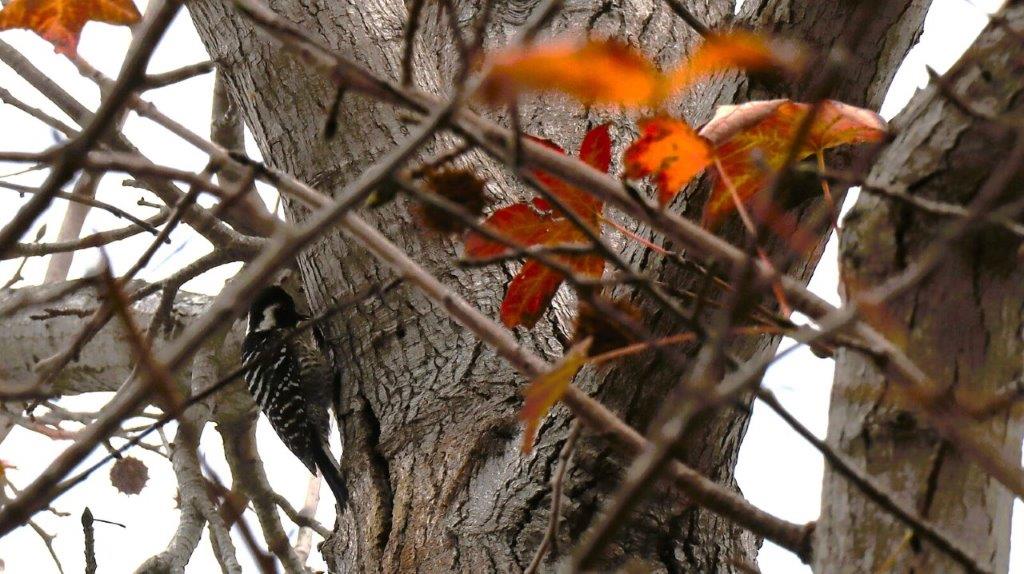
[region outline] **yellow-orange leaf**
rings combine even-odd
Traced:
[[[711,121],[699,133],[714,145],[714,155],[721,169],[717,170],[715,187],[706,204],[703,216],[703,225],[712,229],[716,228],[728,214],[735,210],[735,203],[730,192],[730,185],[741,201],[746,202],[764,187],[771,175],[780,169],[802,123],[812,108],[811,104],[799,103],[788,100],[771,100],[721,107]],[[797,160],[836,146],[881,141],[887,132],[886,124],[877,113],[827,99],[820,104],[809,133],[797,151]]]
[[[709,36],[694,54],[669,75],[669,86],[673,92],[690,86],[701,78],[717,72],[732,68],[739,68],[751,71],[774,69],[797,69],[800,63],[799,52],[790,46],[751,32],[739,30],[723,34]]]
[[[639,121],[640,137],[626,150],[624,161],[627,176],[634,179],[654,175],[658,190],[659,203],[664,206],[697,174],[703,170],[711,160],[711,147],[707,141],[696,133],[686,122],[663,116]]]
[[[701,78],[713,73],[731,68],[741,68],[754,71],[769,69],[795,70],[799,67],[800,53],[791,46],[747,31],[735,31],[709,36],[690,58],[682,63],[670,74],[663,74],[651,61],[638,51],[615,40],[563,40],[528,46],[511,48],[495,53],[490,59],[490,72],[480,90],[482,96],[490,102],[512,101],[520,93],[531,91],[557,91],[591,104],[609,104],[633,107],[658,105],[674,92],[688,87]]]
[[[577,373],[586,362],[591,339],[587,338],[571,348],[555,366],[552,370],[534,379],[525,390],[525,401],[519,416],[525,426],[521,451],[528,455],[532,449],[540,422],[563,396]]]
[[[19,28],[30,29],[55,45],[55,51],[71,56],[75,55],[79,38],[83,27],[89,20],[120,25],[128,25],[136,23],[140,18],[140,14],[131,0],[12,0],[0,12],[0,30]]]
[[[583,42],[567,40],[510,49],[494,54],[491,58],[491,70],[479,92],[488,101],[510,101],[520,93],[530,91],[557,91],[568,94],[588,103],[634,106],[645,105],[660,98],[662,76],[646,57],[632,48],[613,40],[592,40]]]

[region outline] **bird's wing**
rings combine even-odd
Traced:
[[[271,340],[259,341],[246,341],[242,360],[253,365],[245,371],[244,376],[250,393],[284,444],[315,474],[316,468],[311,449],[311,431],[309,402],[305,395],[303,370],[295,346],[281,342],[274,345]]]
[[[311,336],[298,336],[293,344],[302,372],[301,383],[303,393],[306,399],[309,419],[317,434],[323,438],[326,445],[329,432],[329,420],[328,407],[332,401],[334,378],[334,370],[327,358],[320,350]]]

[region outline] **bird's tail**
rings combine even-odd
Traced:
[[[314,461],[328,485],[332,491],[339,507],[344,507],[347,502],[348,495],[348,491],[340,471],[323,442],[319,437],[314,437],[318,440],[313,440],[312,448]]]

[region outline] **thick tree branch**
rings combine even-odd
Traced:
[[[57,238],[58,242],[69,242],[78,238],[84,226],[85,220],[89,212],[88,204],[77,202],[73,202],[68,204]],[[61,281],[66,280],[73,258],[73,252],[65,252],[51,256],[44,278],[44,282]],[[86,170],[79,177],[72,192],[76,196],[93,198],[96,190],[103,176]]]
[[[251,500],[265,539],[271,552],[275,555],[289,574],[302,574],[305,570],[302,561],[290,544],[282,526],[277,505],[262,462],[256,449],[255,432],[256,412],[252,416],[244,417],[240,420],[229,422],[218,422],[217,428],[223,440],[225,455],[232,472],[233,480],[240,485],[243,493]]]

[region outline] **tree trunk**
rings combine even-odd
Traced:
[[[839,355],[826,440],[903,502],[918,510],[973,553],[978,563],[998,573],[1008,570],[1012,494],[918,422],[906,399],[876,363],[861,353],[844,349]],[[901,341],[910,357],[948,393],[971,404],[990,396],[1021,375],[1024,352],[1024,273],[1019,262],[1019,240],[989,225],[949,249],[939,269],[902,296],[888,302],[876,317],[883,331]],[[876,165],[868,182],[901,188],[918,197],[966,205],[1001,164],[1014,142],[1014,134],[1002,125],[967,115],[934,85],[918,94],[895,123],[898,136]],[[891,563],[890,572],[951,572],[963,570],[932,546],[907,537],[906,527],[892,519],[836,473],[826,470],[814,551],[817,572],[869,572]],[[842,276],[847,296],[879,284],[915,265],[923,251],[939,237],[945,222],[902,204],[863,193],[846,220],[841,243]],[[1001,24],[991,24],[949,75],[951,91],[987,114],[1017,116],[1024,111],[1024,43]],[[1019,461],[1024,421],[1020,407],[996,413],[986,424],[993,443],[1002,446],[1007,460]],[[1011,26],[1019,30],[1024,22],[1024,7],[1018,5],[1003,12]],[[1017,173],[1001,201],[1018,199],[1024,174]]]
[[[411,289],[335,320],[327,331],[339,364],[344,370],[342,429],[345,450],[342,465],[353,496],[333,538],[325,547],[333,571],[522,571],[545,531],[550,497],[547,484],[568,429],[567,415],[559,408],[545,423],[534,455],[520,456],[515,418],[523,382],[510,367]],[[327,81],[286,56],[222,0],[195,0],[188,5],[201,36],[268,162],[332,194],[403,138],[407,131],[401,113],[374,102],[348,95],[339,114],[340,134],[328,143],[320,135],[334,91]],[[607,557],[606,567],[632,557],[654,571],[735,571],[734,562],[753,563],[758,542],[732,525],[672,495],[670,504],[647,505]],[[396,79],[400,73],[406,9],[402,0],[370,0],[333,2],[281,0],[271,3],[275,10],[376,72]],[[928,0],[878,2],[852,48],[850,63],[834,96],[858,105],[878,107],[898,65],[920,31]],[[676,61],[698,38],[661,0],[631,0],[620,2],[569,2],[551,25],[552,33],[589,31],[637,44],[664,65]],[[513,268],[454,269],[458,242],[420,232],[402,201],[366,214],[371,222],[475,305],[494,316]],[[388,278],[388,271],[345,236],[333,236],[308,249],[299,263],[312,309],[321,309],[331,298]],[[832,48],[853,18],[856,3],[841,0],[747,1],[741,17],[745,24],[807,40],[816,48]],[[657,401],[678,382],[679,374],[648,358],[600,373],[584,372],[578,383],[643,430]],[[598,441],[585,440],[568,481],[562,541],[576,540],[622,472]],[[633,136],[624,117],[606,112],[588,113],[557,98],[542,98],[521,106],[523,129],[574,150],[588,126],[614,119],[620,146]],[[445,18],[428,1],[415,58],[416,84],[432,92],[446,92],[459,65]],[[686,459],[723,484],[734,484],[733,470],[747,415],[729,411],[714,419],[698,434]],[[757,98],[807,95],[808,85],[752,85],[744,78],[729,75],[708,84],[679,107],[691,118],[706,120],[716,105]],[[563,353],[571,296],[557,298],[555,315],[531,332],[519,332],[523,344],[550,359]],[[498,1],[485,45],[502,46],[525,21],[537,0]],[[636,244],[625,244],[622,251],[631,264],[660,279],[685,287],[698,280]],[[521,187],[500,168],[474,155],[470,160],[491,183],[489,190],[503,201],[521,194]],[[686,3],[704,23],[718,27],[733,13],[733,2],[706,0]],[[750,340],[733,350],[742,357],[774,352],[777,339]],[[806,280],[820,255],[820,247],[786,269]],[[683,326],[677,320],[652,312],[649,324],[658,333],[678,332]],[[460,0],[458,21],[469,31],[482,3]],[[687,191],[681,208],[698,215],[707,186]],[[289,217],[301,221],[305,210],[289,203]],[[725,231],[733,241],[743,236],[737,227]],[[431,149],[441,149],[452,140],[441,137]],[[826,229],[816,231],[823,245]]]

